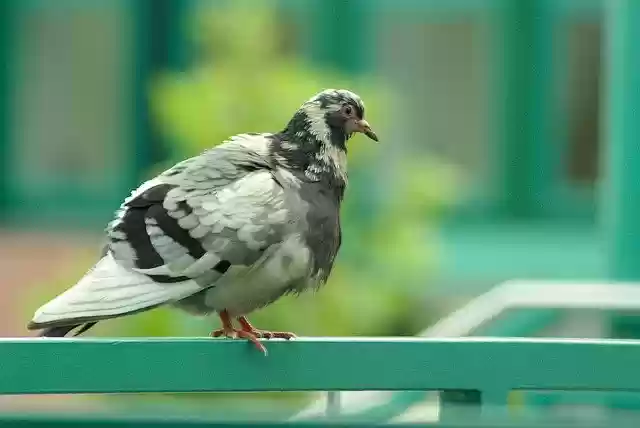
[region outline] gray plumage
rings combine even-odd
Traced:
[[[364,118],[364,105],[358,96],[347,90],[325,90],[304,103],[281,133],[240,134],[198,156],[184,160],[143,184],[124,201],[105,231],[107,242],[100,260],[78,283],[37,310],[27,328],[44,330],[43,335],[63,336],[82,324],[84,331],[100,320],[131,314],[170,304],[194,314],[203,315],[225,311],[231,316],[240,317],[271,303],[283,295],[321,287],[329,276],[341,243],[339,212],[347,182],[346,165],[346,142],[353,132],[362,132],[377,140]]]

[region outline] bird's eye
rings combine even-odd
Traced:
[[[353,111],[351,106],[348,105],[344,107],[344,113],[349,116],[351,115]]]

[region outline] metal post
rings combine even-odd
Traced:
[[[604,121],[602,177],[600,211],[605,240],[608,274],[611,279],[637,281],[640,277],[640,174],[640,48],[637,43],[640,38],[640,3],[636,0],[610,0],[605,3],[604,83],[605,97]],[[609,336],[616,338],[640,338],[640,322],[637,316],[612,314],[609,324]],[[620,407],[613,398],[607,398],[610,408]]]
[[[9,186],[8,168],[6,163],[8,162],[10,150],[10,130],[11,122],[10,115],[11,107],[10,80],[12,77],[10,71],[12,43],[11,39],[13,23],[13,2],[10,1],[0,2],[0,216],[6,215],[6,211],[9,207],[10,199],[8,195],[10,191]]]
[[[327,391],[327,400],[326,415],[329,417],[335,417],[340,415],[341,411],[341,391]]]
[[[491,179],[496,190],[497,213],[513,218],[524,218],[541,215],[550,210],[545,206],[559,173],[558,157],[559,145],[552,130],[551,122],[554,114],[553,91],[553,17],[546,2],[502,0],[496,3],[496,7],[493,11],[492,68],[490,75],[494,95],[492,99],[495,125],[491,139],[494,149],[492,156],[496,161]]]
[[[370,53],[373,49],[371,40],[370,23],[372,12],[376,2],[369,2],[365,0],[316,0],[312,5],[313,15],[308,25],[311,30],[308,36],[308,50],[311,60],[325,67],[330,67],[343,72],[354,74],[366,71],[370,57]]]
[[[463,422],[478,419],[481,415],[482,393],[477,390],[444,390],[439,393],[440,400],[439,413],[439,421],[448,423]]]
[[[531,123],[527,118],[527,110],[530,105],[531,93],[529,70],[531,65],[531,20],[527,13],[531,2],[506,0],[498,2],[493,23],[492,54],[494,58],[491,73],[493,91],[496,95],[493,101],[495,103],[491,111],[495,112],[495,133],[490,139],[494,142],[495,152],[491,155],[496,161],[493,180],[497,193],[498,213],[513,217],[522,217],[530,211],[530,203],[531,175],[529,166],[531,157],[530,128]]]
[[[640,280],[640,274],[640,44],[640,2],[636,0],[608,0],[606,4],[604,68],[605,86],[605,107],[603,144],[604,150],[603,155],[600,212],[606,245],[606,253],[609,277],[616,280]],[[640,338],[640,323],[636,317],[613,316],[611,322],[611,336]]]

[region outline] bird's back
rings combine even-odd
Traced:
[[[223,278],[234,277],[251,270],[271,247],[284,241],[293,227],[298,227],[299,217],[295,203],[274,176],[274,167],[269,161],[266,137],[261,135],[242,135],[199,156],[185,160],[139,187],[123,203],[106,230],[108,241],[106,254],[77,284],[38,310],[29,327],[38,328],[74,322],[88,322],[176,302],[214,286]]]

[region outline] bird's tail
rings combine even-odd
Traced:
[[[39,334],[40,337],[64,337],[75,328],[82,326],[73,336],[77,336],[85,332],[95,325],[98,321],[81,324],[73,324],[69,325],[44,328]]]
[[[193,280],[168,284],[157,283],[147,275],[126,268],[118,264],[110,253],[104,257],[82,278],[73,286],[38,309],[26,327],[30,330],[42,330],[41,336],[56,337],[63,337],[79,326],[77,335],[83,333],[99,321],[146,311],[167,303],[180,300],[203,289]]]

